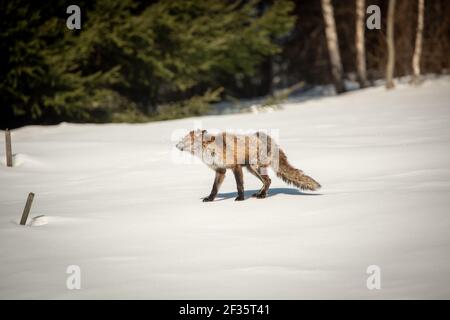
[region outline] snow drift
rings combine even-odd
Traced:
[[[286,103],[281,111],[269,113],[224,115],[145,124],[132,124],[31,126],[12,131],[13,149],[19,165],[10,169],[0,163],[0,298],[68,298],[229,299],[372,298],[450,298],[450,196],[450,81],[449,77],[428,81],[419,87],[403,85],[392,91],[379,87],[298,103]],[[236,190],[233,176],[229,172],[215,202],[203,203],[200,198],[209,195],[214,173],[204,165],[176,163],[172,160],[174,151],[173,131],[192,129],[200,121],[203,128],[232,129],[279,129],[279,142],[292,164],[314,177],[323,185],[319,192],[301,192],[273,176],[269,198],[235,202]],[[28,191],[36,194],[29,218],[44,215],[46,224],[35,227],[17,225]],[[81,271],[81,290],[67,290],[67,267],[78,264]],[[381,290],[367,290],[367,268],[373,264],[381,269]],[[247,197],[260,188],[260,181],[244,172]]]

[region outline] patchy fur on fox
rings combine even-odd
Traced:
[[[321,187],[319,183],[296,168],[289,163],[286,155],[270,136],[262,132],[246,135],[236,135],[224,132],[217,134],[210,134],[205,130],[196,130],[189,133],[177,144],[177,148],[183,151],[188,151],[202,159],[203,162],[216,172],[216,175],[211,193],[204,201],[212,201],[216,195],[225,175],[226,169],[232,170],[236,180],[238,192],[238,196],[235,200],[244,200],[244,193],[242,167],[246,167],[248,171],[256,177],[263,183],[263,188],[253,195],[258,198],[265,198],[271,182],[266,170],[270,166],[283,181],[293,185],[303,190],[316,190]]]

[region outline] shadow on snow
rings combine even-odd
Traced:
[[[303,192],[297,189],[293,188],[270,188],[268,192],[267,198],[280,194],[294,195],[303,196],[316,196],[323,195],[318,193],[313,193]],[[237,197],[237,192],[230,192],[226,193],[218,193],[215,201],[219,201],[233,198],[233,199]],[[246,190],[244,193],[245,198],[251,198],[251,196],[255,193],[259,191],[258,189],[253,189],[255,190]]]

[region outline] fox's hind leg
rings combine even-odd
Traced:
[[[267,168],[265,167],[258,168],[258,166],[256,165],[247,165],[247,167],[248,171],[258,178],[263,184],[262,188],[256,193],[252,195],[252,197],[263,198],[267,197],[267,192],[270,186],[271,182],[271,180],[267,174]]]
[[[214,200],[223,181],[225,177],[226,169],[217,169],[216,172],[214,183],[210,194],[209,196],[204,198],[203,201],[204,202],[209,202]]]

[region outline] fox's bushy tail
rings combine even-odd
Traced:
[[[288,184],[291,184],[303,190],[309,190],[314,191],[320,188],[322,186],[312,178],[306,175],[300,170],[294,167],[288,162],[286,154],[282,151],[280,147],[273,141],[271,137],[267,135],[262,132],[258,132],[259,138],[266,141],[272,159],[271,164],[273,169],[276,173],[278,177]]]
[[[314,191],[320,188],[322,186],[312,178],[306,175],[300,170],[292,166],[287,160],[285,153],[280,149],[278,151],[279,155],[278,156],[278,167],[276,173],[278,177],[288,184],[292,184],[297,187],[303,190],[309,190]]]

